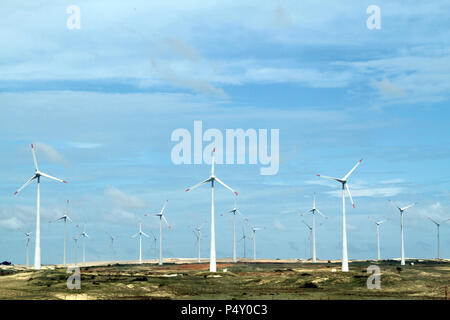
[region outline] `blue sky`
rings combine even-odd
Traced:
[[[187,194],[183,189],[208,177],[209,165],[173,165],[170,156],[175,143],[169,139],[174,129],[185,128],[192,132],[194,120],[201,120],[205,129],[280,129],[280,169],[275,176],[260,176],[260,165],[217,165],[215,174],[239,192],[238,206],[252,224],[267,228],[258,234],[258,256],[270,258],[304,258],[308,233],[299,214],[311,207],[313,191],[318,195],[318,208],[329,217],[318,229],[317,250],[319,258],[341,258],[341,208],[337,185],[316,177],[317,173],[341,177],[361,158],[365,159],[349,181],[357,207],[353,210],[347,201],[349,259],[373,258],[376,254],[376,228],[367,217],[391,219],[382,226],[382,256],[392,258],[400,255],[399,213],[388,202],[389,198],[403,205],[419,202],[405,216],[406,256],[427,258],[436,256],[435,226],[425,218],[450,219],[449,186],[450,133],[448,129],[450,88],[450,40],[449,3],[433,1],[375,1],[381,7],[381,30],[368,30],[366,26],[368,1],[149,1],[116,1],[37,2],[3,1],[1,5],[0,35],[3,45],[0,54],[0,165],[0,260],[25,263],[25,238],[16,228],[34,232],[35,224],[36,186],[28,186],[18,197],[12,194],[34,173],[29,143],[36,143],[40,170],[69,181],[67,185],[44,180],[41,187],[42,243],[42,263],[57,263],[62,261],[62,226],[46,222],[63,214],[66,199],[70,200],[69,214],[79,223],[86,223],[90,238],[87,244],[87,260],[104,260],[110,257],[109,242],[105,230],[117,236],[116,249],[119,259],[138,259],[138,241],[131,238],[142,219],[144,230],[157,231],[159,220],[142,215],[158,211],[168,198],[167,218],[174,228],[164,231],[165,257],[194,257],[196,240],[189,227],[210,219],[210,188],[204,187]],[[219,215],[234,205],[231,193],[224,188],[216,188],[217,257],[231,257],[232,219]],[[81,8],[81,30],[68,30],[66,8],[73,3]],[[441,227],[441,255],[450,259],[450,224]],[[153,258],[152,242],[146,241],[144,258]],[[209,237],[202,243],[202,256],[209,256]],[[73,243],[69,244],[68,260],[73,260]],[[70,225],[70,236],[82,232]],[[243,255],[240,243],[237,255]]]

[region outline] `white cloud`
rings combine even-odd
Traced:
[[[9,217],[11,218],[1,219],[0,222],[0,227],[1,227],[8,229],[12,229],[10,230],[21,228],[23,225],[21,221],[16,217]]]
[[[102,144],[97,143],[73,142],[69,144],[75,148],[86,149],[91,149],[98,148],[102,146]]]
[[[48,160],[54,163],[66,165],[70,164],[69,163],[69,161],[59,152],[52,146],[41,142],[37,142],[35,145],[36,149],[36,154],[45,156]],[[39,158],[38,160],[38,166],[39,164]]]
[[[378,89],[382,96],[388,98],[399,98],[404,97],[406,96],[406,92],[404,89],[388,80],[388,79],[384,78],[383,80],[377,81],[373,80],[371,83],[371,86]]]
[[[136,196],[130,195],[127,194],[114,187],[109,187],[105,190],[104,194],[107,201],[111,201],[111,204],[119,208],[124,209],[144,209],[147,205],[145,201]]]
[[[400,194],[404,192],[403,188],[397,187],[389,187],[379,188],[381,187],[365,188],[355,187],[350,184],[350,188],[353,198],[360,197],[377,197],[375,198],[383,197],[392,197]],[[334,196],[338,197],[342,197],[342,193],[339,189],[335,191],[328,191],[327,193]]]
[[[278,219],[274,219],[273,222],[273,227],[277,230],[278,230],[282,231],[287,229],[286,226],[283,225]]]

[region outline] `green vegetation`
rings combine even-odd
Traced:
[[[333,263],[319,263],[314,265],[309,263],[252,263],[218,264],[216,273],[208,273],[208,264],[169,264],[158,266],[153,264],[133,265],[118,265],[81,268],[81,289],[67,290],[66,281],[70,274],[66,273],[66,269],[44,270],[25,270],[12,267],[7,269],[0,270],[0,299],[445,299],[445,286],[450,284],[450,262],[415,261],[414,265],[400,266],[397,261],[369,262],[350,262],[350,273],[340,273],[340,265]],[[366,282],[368,277],[367,267],[373,263],[381,268],[381,290],[367,290]],[[228,272],[222,272],[225,267]],[[333,267],[337,272],[332,272]]]

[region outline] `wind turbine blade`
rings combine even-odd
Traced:
[[[21,187],[14,193],[16,195],[29,184],[38,176],[35,175],[31,178]]]
[[[35,169],[37,171],[38,171],[38,167],[35,151],[34,146],[35,145],[31,144],[32,153]]]
[[[364,159],[360,159],[352,169],[344,176],[343,180],[347,180],[349,177],[359,165],[362,161]]]
[[[319,174],[317,174],[317,176],[323,178],[336,181],[341,182],[341,179],[333,177],[321,175]]]
[[[209,178],[205,180],[204,181],[193,186],[188,188],[185,190],[186,192],[197,188],[203,184],[211,181],[211,178]]]
[[[156,237],[152,231],[150,229],[149,233],[150,232],[154,240],[155,238],[156,240]]]
[[[151,237],[146,234],[147,233],[142,232],[141,234],[148,238],[149,238]]]
[[[163,213],[168,202],[168,200],[165,201],[167,202],[165,202],[161,211],[161,213]]]
[[[40,175],[46,177],[50,179],[64,183],[67,183],[67,181],[57,178],[41,172]]]
[[[66,215],[67,220],[72,223],[73,223],[73,221],[70,217]]]
[[[215,177],[215,180],[218,182],[226,188],[233,192],[237,197],[238,193],[234,190],[219,179],[220,178]]]
[[[439,225],[439,223],[435,221],[435,220],[430,217],[427,218],[437,225]]]
[[[323,218],[327,219],[329,218],[322,213],[321,212],[320,210],[316,209],[316,210]]]
[[[381,225],[382,223],[386,222],[386,220],[382,220],[377,223],[377,224]]]
[[[169,228],[170,228],[170,226],[166,218],[164,217],[166,216],[162,216],[162,218]]]
[[[307,228],[311,230],[313,228],[309,226],[306,222],[302,220],[302,221],[305,225]]]
[[[136,237],[139,235],[139,232],[137,233],[132,236],[131,237],[131,238],[135,238]]]
[[[50,220],[49,223],[55,222],[61,220],[65,218],[65,216],[63,216],[54,220]]]
[[[390,203],[399,210],[401,211],[401,208],[391,200],[389,200]]]
[[[301,214],[301,216],[305,216],[304,215],[313,211],[312,209],[309,210]]]
[[[351,202],[353,206],[353,208],[355,208],[355,204],[354,204],[350,190],[348,186],[348,184],[345,184],[346,189],[349,195]]]
[[[212,161],[211,172],[211,176],[214,176],[214,172],[215,160],[215,148],[213,148]]]
[[[236,212],[238,212],[239,216],[240,214],[242,218],[248,223],[248,218],[245,218],[247,217],[243,215],[240,211],[241,210],[236,209]]]
[[[410,208],[417,204],[417,202],[415,203],[413,203],[403,208],[401,208],[402,211],[406,211],[405,210]]]

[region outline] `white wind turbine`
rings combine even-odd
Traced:
[[[348,179],[353,172],[362,161],[362,159],[357,162],[357,164],[342,178],[336,178],[317,174],[317,176],[339,182],[342,186],[342,272],[349,272],[348,262],[347,239],[346,225],[345,202],[345,188],[347,191],[354,208],[356,207],[354,203],[347,182]]]
[[[85,243],[85,239],[89,237],[89,236],[86,232],[86,224],[84,224],[84,228],[82,234],[81,232],[80,237],[83,237],[83,266],[86,266],[86,261],[85,248],[86,250]]]
[[[67,215],[68,211],[68,208],[69,200],[67,200],[66,205],[66,210],[63,216],[55,220],[51,221],[48,222],[52,223],[50,222],[55,222],[61,220],[64,222],[64,240],[63,257],[63,265],[65,268],[66,264],[66,221],[73,222],[69,216]]]
[[[22,230],[19,228],[18,230],[25,234],[26,238],[26,267],[30,266],[29,265],[29,244],[30,240],[31,232],[26,232]]]
[[[438,255],[437,259],[440,260],[440,225],[445,222],[450,220],[450,219],[445,220],[440,223],[430,217],[428,217],[437,227],[437,237],[438,251]]]
[[[404,217],[403,215],[406,210],[417,204],[418,203],[414,203],[402,208],[400,207],[390,200],[389,201],[399,210],[401,218],[401,265],[405,265],[404,243]]]
[[[40,234],[40,181],[41,177],[45,177],[60,182],[67,183],[67,181],[59,179],[39,171],[35,153],[34,146],[35,145],[31,144],[33,158],[35,169],[35,174],[21,187],[14,193],[16,195],[36,178],[37,182],[37,202],[36,225],[36,231],[35,248],[34,265],[34,269],[41,269],[41,257]]]
[[[244,251],[243,251],[244,253],[244,258],[246,258],[246,239],[247,237],[244,230],[244,227],[242,227],[243,235],[241,238],[240,240],[239,238],[239,242],[243,240],[244,241],[243,243],[244,247],[243,245]]]
[[[320,212],[321,211],[316,208],[316,195],[314,192],[313,203],[313,208],[300,215],[302,216],[306,214],[311,213],[312,215],[312,236],[311,240],[312,244],[312,262],[315,263],[317,262],[316,253],[316,235],[315,216],[316,212],[320,214],[323,218],[327,219],[327,217]]]
[[[313,228],[306,223],[306,222],[302,220],[302,221],[309,230],[310,249],[310,253],[311,259],[312,260],[312,232]],[[305,257],[306,255],[306,243],[305,245]]]
[[[164,220],[170,230],[170,226],[167,220],[164,215],[164,211],[166,206],[168,202],[168,200],[167,199],[165,203],[162,208],[162,209],[159,213],[153,214],[145,214],[145,216],[158,216],[160,219],[160,248],[159,263],[157,264],[161,265],[163,264],[162,253],[162,221]]]
[[[112,260],[114,263],[115,259],[114,243],[115,238],[109,233],[105,231],[105,232],[109,237],[111,241],[111,242],[110,246],[111,244],[112,256]]]
[[[236,249],[236,215],[237,213],[241,215],[247,222],[248,220],[248,219],[244,217],[244,215],[237,209],[236,200],[237,202],[237,197],[235,197],[234,202],[234,206],[232,210],[225,212],[233,214],[233,255],[232,262],[237,262]]]
[[[203,184],[210,182],[211,184],[211,235],[210,258],[210,272],[216,272],[216,260],[215,237],[215,231],[214,208],[214,184],[216,181],[223,186],[231,191],[237,196],[239,194],[231,188],[214,175],[215,151],[214,147],[213,152],[212,159],[211,174],[209,178],[198,184],[186,189],[186,191],[189,191],[199,187]]]
[[[253,244],[253,260],[256,260],[256,231],[263,230],[264,230],[264,228],[254,227],[252,227],[252,231],[253,235],[252,234]]]
[[[77,244],[78,238],[76,237],[71,238],[74,240],[75,256],[75,265],[79,264],[78,263],[77,258],[79,257],[77,256],[78,250],[78,242]]]
[[[200,255],[200,244],[202,237],[201,233],[201,229],[202,229],[205,223],[202,224],[202,225],[193,229],[193,232],[196,237],[197,241],[197,262],[199,263],[201,262]]]
[[[387,221],[385,220],[377,221],[369,218],[370,220],[376,224],[377,228],[377,260],[381,260],[380,247],[380,225],[385,222]]]
[[[147,234],[142,231],[142,222],[140,222],[139,225],[139,232],[133,235],[132,238],[139,236],[139,264],[142,264],[142,236],[144,236],[148,238],[150,238]]]
[[[154,245],[153,244],[154,252],[154,257],[156,261],[157,259],[157,239],[154,233],[150,230],[150,233],[153,239]]]

